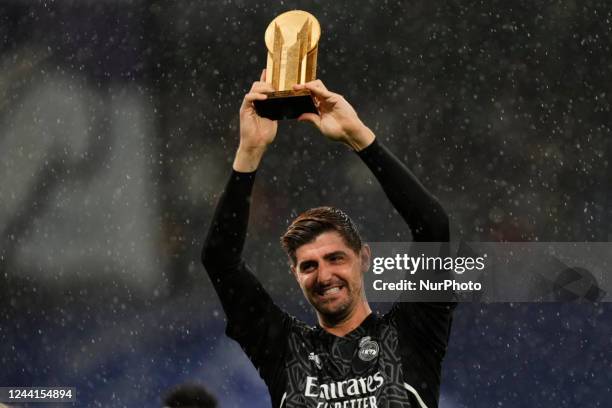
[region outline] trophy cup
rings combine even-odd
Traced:
[[[275,91],[266,93],[268,99],[254,101],[255,109],[258,115],[274,120],[298,118],[302,113],[318,113],[311,93],[307,90],[294,91],[291,87],[295,84],[302,84],[315,79],[318,47],[321,32],[319,23],[314,16],[307,12],[299,10],[292,10],[277,16],[268,26],[265,33],[265,43],[268,51],[267,56],[266,82],[271,83]]]

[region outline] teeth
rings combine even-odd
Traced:
[[[340,288],[338,287],[332,287],[332,288],[325,290],[323,294],[325,295],[332,294],[339,292]]]

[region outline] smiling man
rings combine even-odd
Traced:
[[[291,269],[305,296],[317,312],[320,326],[334,335],[342,336],[358,326],[372,312],[366,300],[363,285],[363,275],[368,269],[371,255],[369,247],[363,244],[356,228],[347,215],[340,210],[330,207],[319,207],[304,212],[293,222],[281,239],[282,244],[290,259]]]
[[[234,160],[232,173],[217,208],[203,250],[202,259],[227,315],[227,334],[238,342],[258,370],[270,391],[273,407],[364,408],[438,407],[442,360],[445,355],[455,302],[398,302],[383,316],[373,314],[365,296],[363,277],[370,265],[371,250],[362,240],[354,224],[343,211],[330,207],[318,207],[305,212],[293,221],[280,240],[289,258],[292,272],[305,296],[317,314],[319,327],[310,327],[278,308],[242,258],[248,223],[251,195],[257,169],[266,149],[275,139],[278,123],[258,116],[253,108],[253,101],[267,98],[264,92],[274,90],[265,81],[265,71],[244,98],[240,111],[240,143]],[[415,241],[446,243],[449,239],[448,217],[437,201],[396,157],[378,141],[370,129],[365,126],[349,103],[341,95],[328,91],[319,80],[295,87],[309,89],[315,98],[319,114],[304,114],[298,120],[312,122],[327,138],[349,145],[374,174],[393,205],[409,226]]]

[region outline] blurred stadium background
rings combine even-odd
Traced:
[[[610,241],[612,237],[612,186],[609,77],[612,70],[612,7],[608,1],[373,1],[365,2],[138,1],[4,1],[0,8],[0,386],[77,386],[79,406],[104,407],[160,406],[163,393],[177,383],[199,381],[216,393],[222,407],[269,407],[266,389],[238,346],[223,336],[224,315],[200,262],[199,251],[218,195],[227,178],[238,135],[238,109],[243,95],[265,66],[264,29],[276,14],[294,8],[309,10],[322,24],[318,75],[330,88],[345,95],[380,139],[392,148],[440,199],[452,216],[453,238],[471,241]],[[612,398],[612,309],[609,304],[463,304],[458,308],[443,378],[441,407],[608,407]],[[282,122],[276,142],[266,158],[258,180],[247,256],[278,303],[303,319],[314,321],[291,278],[277,240],[290,218],[313,205],[335,204],[354,216],[368,241],[410,240],[410,234],[360,161],[343,147],[328,144],[308,126]]]

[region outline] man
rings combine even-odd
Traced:
[[[274,140],[277,128],[276,122],[257,116],[252,101],[266,98],[265,92],[274,90],[265,81],[265,71],[245,96],[240,111],[240,142],[233,164],[233,171],[218,205],[202,254],[203,261],[227,315],[227,334],[240,344],[268,386],[274,407],[361,408],[406,407],[435,408],[438,403],[441,366],[448,340],[454,303],[420,303],[398,302],[382,317],[373,314],[364,295],[363,276],[370,264],[370,248],[362,243],[353,223],[341,210],[325,207],[308,210],[295,220],[281,239],[289,257],[292,271],[305,296],[317,312],[319,327],[309,327],[278,308],[241,258],[247,229],[251,193],[257,169],[266,149]],[[449,240],[448,218],[442,208],[401,162],[378,141],[372,131],[363,124],[352,107],[342,96],[327,90],[323,83],[318,80],[293,88],[311,90],[320,114],[304,113],[298,120],[311,122],[328,138],[350,146],[374,174],[394,206],[410,227],[415,241],[445,242]]]

